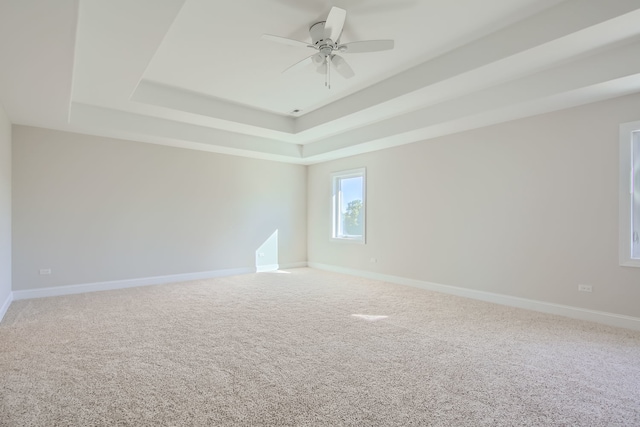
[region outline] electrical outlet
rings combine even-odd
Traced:
[[[377,263],[377,259],[372,257],[371,259],[370,257],[370,263]]]
[[[40,269],[39,272],[40,275],[50,275],[52,274],[52,270],[50,269]]]
[[[592,292],[592,286],[590,285],[579,284],[578,286],[578,290],[582,292]]]

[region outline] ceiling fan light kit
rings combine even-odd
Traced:
[[[309,64],[314,64],[319,73],[325,74],[325,86],[330,87],[330,81],[331,69],[334,68],[342,77],[349,79],[356,74],[346,60],[336,53],[360,53],[375,52],[393,49],[394,45],[394,40],[375,40],[359,41],[341,44],[340,39],[346,17],[346,10],[336,7],[332,7],[326,20],[317,22],[310,27],[309,31],[311,39],[311,44],[300,41],[267,34],[263,35],[263,39],[298,47],[312,48],[318,51],[287,68],[282,72],[288,72]]]

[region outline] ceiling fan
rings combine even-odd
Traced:
[[[358,41],[341,44],[340,39],[346,17],[346,10],[336,7],[332,7],[325,21],[316,22],[310,28],[311,43],[268,34],[262,35],[263,39],[293,46],[311,48],[318,52],[313,54],[285,69],[283,73],[311,64],[315,64],[318,72],[325,74],[325,85],[330,88],[330,78],[331,68],[335,68],[340,75],[347,79],[353,77],[355,73],[349,64],[338,53],[344,54],[374,52],[394,49],[394,40],[376,40]]]

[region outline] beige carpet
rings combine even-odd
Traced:
[[[193,282],[14,302],[0,325],[0,425],[7,426],[392,426],[640,426],[640,333],[449,296],[401,286],[308,269],[297,269],[282,273],[265,273]]]

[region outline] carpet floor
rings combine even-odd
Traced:
[[[0,426],[536,426],[640,426],[640,333],[376,281],[304,268],[278,273],[262,273],[181,283],[13,302],[0,326]]]

